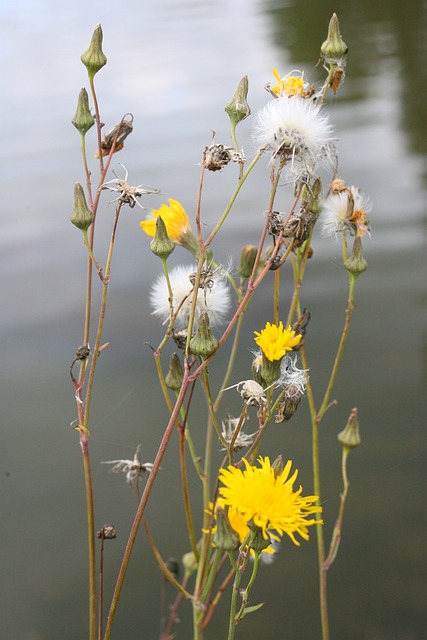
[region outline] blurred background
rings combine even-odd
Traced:
[[[102,119],[109,129],[128,111],[134,115],[134,132],[110,166],[122,177],[121,161],[129,171],[129,183],[159,187],[163,193],[143,202],[155,208],[172,196],[194,214],[202,153],[215,129],[218,142],[229,143],[228,119],[223,109],[244,73],[249,76],[249,101],[254,114],[269,99],[264,90],[275,66],[282,75],[301,68],[312,83],[323,80],[322,66],[315,67],[331,14],[336,11],[349,52],[346,81],[335,98],[330,93],[328,107],[339,140],[340,176],[372,198],[372,236],[363,242],[369,269],[358,279],[353,323],[334,396],[338,402],[322,422],[321,447],[325,533],[328,541],[339,506],[341,451],[336,438],[353,406],[358,406],[363,444],[349,457],[350,490],[340,551],[329,573],[331,638],[351,640],[423,640],[427,629],[426,460],[426,174],[427,132],[426,79],[427,5],[426,1],[345,0],[202,0],[89,1],[4,0],[0,7],[2,84],[1,207],[1,439],[0,456],[1,640],[70,640],[87,637],[87,584],[85,499],[79,439],[69,425],[76,417],[69,369],[83,332],[85,254],[80,234],[69,222],[75,180],[84,181],[78,134],[71,123],[80,89],[88,83],[80,58],[97,23],[102,23],[108,64],[96,77]],[[148,304],[149,289],[160,268],[138,223],[146,215],[137,207],[123,211],[118,233],[104,337],[111,344],[101,358],[92,406],[91,445],[97,528],[113,522],[119,538],[108,545],[105,574],[107,604],[136,507],[135,493],[100,461],[131,457],[140,442],[143,461],[153,460],[167,416],[158,389],[151,352],[145,343],[157,344],[162,334]],[[285,540],[273,565],[262,566],[252,600],[266,605],[241,623],[237,638],[319,638],[315,532],[300,549]],[[316,231],[302,302],[312,312],[307,345],[316,398],[321,399],[343,324],[348,284],[337,241],[322,239]],[[161,578],[143,534],[139,536],[118,610],[113,637],[155,639],[159,634]],[[171,445],[146,516],[163,556],[180,558],[188,549],[182,517],[177,448]],[[230,220],[214,247],[216,259],[236,265],[241,246],[257,240],[267,204],[269,170],[265,159],[243,189]],[[293,459],[306,495],[312,492],[309,419],[305,402],[289,424],[273,425],[263,442],[263,454]],[[235,382],[248,377],[254,331],[271,319],[271,289],[267,284],[256,296],[245,321]],[[203,208],[207,225],[221,214],[237,176],[233,165],[225,171],[207,176]],[[104,198],[97,230],[100,261],[110,232],[115,208]],[[191,638],[191,610],[183,605],[175,638]],[[206,635],[207,639],[225,638],[224,618],[228,598]],[[247,156],[252,156],[250,118],[237,131]],[[222,410],[238,411],[239,397],[231,390]],[[191,262],[184,250],[177,247],[170,264]],[[219,381],[223,372],[220,358],[212,378]],[[199,485],[194,478],[192,500],[199,500]],[[203,442],[193,421],[196,443]],[[96,148],[92,131],[87,147]],[[290,288],[289,272],[282,282]]]

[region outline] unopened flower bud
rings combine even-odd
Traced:
[[[165,378],[165,382],[166,386],[172,390],[177,392],[180,390],[183,378],[183,371],[181,363],[179,358],[176,353],[172,353],[170,359],[169,370]]]
[[[75,226],[84,231],[88,229],[94,220],[94,216],[90,209],[88,208],[83,188],[80,183],[76,182],[74,190],[74,207],[70,219]]]
[[[362,251],[362,244],[360,236],[356,236],[354,240],[352,252],[349,258],[345,261],[344,265],[349,273],[356,278],[364,271],[366,270],[368,265],[366,260],[364,259]]]
[[[81,59],[82,62],[86,67],[91,78],[107,63],[107,59],[102,50],[102,44],[103,34],[101,25],[97,25],[94,30],[89,48],[82,54]]]
[[[328,36],[321,46],[321,55],[327,60],[335,60],[340,58],[348,52],[348,48],[346,44],[341,38],[338,18],[336,14],[334,13],[329,23],[328,32]]]
[[[182,559],[182,563],[184,568],[185,576],[188,579],[197,569],[198,565],[197,560],[195,555],[192,551],[183,555]]]
[[[339,442],[345,447],[349,448],[354,448],[360,445],[361,443],[360,433],[359,429],[358,412],[357,408],[353,408],[348,419],[346,426],[343,431],[339,433],[338,438]]]
[[[156,226],[155,235],[153,239],[150,244],[150,249],[152,252],[163,260],[166,260],[173,251],[175,247],[175,243],[169,237],[167,233],[166,226],[161,216],[159,214],[156,219]]]
[[[208,357],[214,353],[218,347],[218,342],[211,332],[208,313],[206,312],[201,315],[195,335],[190,339],[190,348],[193,354],[199,355],[204,359]]]
[[[242,250],[240,255],[239,274],[242,278],[249,278],[252,272],[256,257],[257,253],[257,247],[250,245],[246,245]]]
[[[276,478],[281,475],[284,469],[283,457],[284,456],[280,455],[276,457],[271,466],[272,469]]]
[[[216,530],[213,536],[213,542],[217,548],[223,551],[232,551],[238,548],[240,543],[239,536],[236,531],[233,530],[230,524],[227,514],[223,508],[217,507],[215,514],[216,516]]]
[[[79,95],[77,108],[74,116],[72,120],[72,123],[80,133],[81,135],[85,136],[88,130],[94,125],[95,121],[89,109],[88,96],[86,89],[82,88]]]
[[[240,81],[235,93],[230,101],[225,105],[225,109],[229,117],[233,130],[238,123],[250,115],[251,111],[247,101],[248,89],[248,77],[244,76]]]
[[[311,190],[310,194],[308,207],[310,212],[317,218],[322,210],[321,198],[322,196],[322,183],[320,178],[317,178],[311,187]]]

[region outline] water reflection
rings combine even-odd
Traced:
[[[0,49],[5,61],[2,148],[2,233],[0,237],[3,302],[0,326],[2,345],[2,510],[4,514],[2,587],[5,606],[1,637],[28,640],[86,637],[86,581],[83,488],[79,452],[74,433],[67,426],[75,415],[67,368],[81,339],[83,250],[68,221],[74,180],[82,178],[75,131],[69,124],[84,74],[78,59],[93,25],[102,20],[109,64],[99,82],[105,121],[112,124],[127,111],[134,113],[136,129],[120,159],[137,181],[160,187],[165,197],[174,197],[194,208],[201,153],[214,128],[224,140],[228,134],[223,107],[243,74],[249,73],[252,111],[265,102],[264,84],[271,79],[271,68],[290,69],[304,66],[318,78],[314,65],[330,14],[337,10],[350,54],[345,90],[333,101],[332,111],[340,141],[341,168],[346,177],[372,195],[374,235],[366,250],[370,269],[360,280],[354,329],[336,393],[339,403],[325,428],[323,447],[325,512],[329,531],[337,509],[339,452],[335,440],[353,404],[360,405],[363,445],[351,462],[351,495],[341,551],[330,576],[331,622],[335,638],[421,640],[426,625],[424,532],[420,510],[425,454],[423,430],[425,370],[423,361],[425,292],[425,71],[422,59],[426,25],[424,2],[328,2],[149,2],[120,11],[112,2],[55,4],[47,0],[42,3],[2,3],[3,34]],[[159,436],[155,426],[165,419],[158,391],[149,389],[158,411],[147,416],[143,397],[153,368],[145,343],[158,333],[147,303],[147,292],[158,266],[140,233],[138,212],[131,211],[119,232],[106,333],[111,345],[94,401],[92,457],[100,526],[110,519],[122,527],[108,567],[107,586],[111,588],[134,507],[134,498],[125,485],[96,462],[130,456],[141,439],[147,459],[154,454]],[[272,604],[242,623],[241,637],[319,637],[313,542],[303,551],[285,548],[274,565],[264,569],[257,596]],[[324,379],[344,312],[345,278],[340,273],[338,244],[314,242],[316,260],[309,274],[313,378]],[[127,637],[142,626],[144,639],[158,636],[158,573],[141,537],[117,619],[116,637]],[[185,533],[179,519],[178,460],[171,450],[148,516],[164,554],[180,557]],[[306,407],[286,431],[273,431],[265,443],[267,453],[283,449],[297,461],[303,485],[311,484]],[[265,166],[259,168],[255,187],[243,193],[232,227],[242,244],[254,240],[268,191]],[[214,215],[223,208],[224,191],[235,179],[224,172],[206,187],[206,210]],[[247,318],[243,339],[251,345],[253,327],[265,321],[263,293]],[[217,252],[223,260],[234,250],[235,237],[222,237]],[[186,611],[176,637],[190,637]],[[140,592],[142,570],[155,587]],[[160,519],[153,504],[165,504],[168,514]],[[237,380],[249,365],[243,357]],[[173,533],[162,522],[173,521]],[[113,209],[106,207],[103,215],[111,217]],[[245,123],[242,138],[251,128]]]

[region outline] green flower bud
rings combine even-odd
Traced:
[[[190,339],[190,348],[193,354],[199,355],[204,359],[208,357],[214,353],[218,347],[218,341],[213,335],[210,330],[209,317],[207,311],[201,315],[195,335]]]
[[[167,233],[166,226],[161,216],[159,214],[156,219],[156,226],[155,235],[153,239],[150,244],[150,249],[152,252],[163,260],[166,260],[173,251],[175,247],[175,243],[169,237]]]
[[[86,89],[82,88],[79,95],[77,108],[74,116],[72,120],[72,123],[80,133],[81,135],[85,136],[88,130],[94,125],[95,121],[89,109],[88,96]]]
[[[217,548],[223,551],[232,551],[238,548],[240,544],[239,535],[231,527],[227,514],[223,508],[217,507],[215,514],[216,516],[216,530],[213,536],[213,542]]]
[[[242,250],[240,255],[239,274],[242,278],[249,278],[252,272],[256,257],[257,253],[257,247],[250,245],[246,245]]]
[[[348,48],[346,44],[341,38],[338,18],[336,14],[334,13],[329,23],[328,32],[328,36],[321,46],[321,55],[327,60],[336,60],[347,54]]]
[[[308,204],[307,208],[314,216],[317,219],[322,209],[321,201],[322,191],[322,183],[320,178],[317,178],[314,182],[310,189],[308,199]]]
[[[360,433],[359,429],[358,412],[357,408],[353,408],[348,419],[346,426],[343,431],[339,433],[338,438],[339,442],[345,447],[349,449],[354,448],[360,445],[361,443]]]
[[[364,259],[362,251],[362,244],[360,236],[355,236],[352,252],[349,258],[344,263],[345,267],[349,273],[356,278],[364,271],[366,270],[368,265],[366,260]]]
[[[177,392],[180,390],[183,378],[183,371],[181,363],[179,357],[176,353],[173,353],[170,358],[169,370],[165,378],[165,382],[166,386],[172,390]]]
[[[84,191],[80,183],[76,182],[74,190],[74,207],[70,219],[75,226],[84,231],[88,229],[93,222],[94,218],[93,214],[87,205]]]
[[[182,559],[182,563],[184,568],[185,574],[185,578],[189,578],[197,569],[198,565],[197,560],[195,555],[192,551],[183,555]]]
[[[238,123],[250,115],[251,111],[247,101],[248,89],[248,77],[244,76],[240,81],[235,93],[230,101],[225,105],[225,109],[230,119],[231,124],[234,129]]]
[[[102,50],[102,44],[103,34],[101,25],[97,25],[94,30],[89,48],[82,54],[81,59],[82,63],[86,66],[89,76],[92,77],[107,63],[107,59]]]
[[[272,464],[271,467],[273,470],[275,477],[276,478],[281,475],[284,469],[283,457],[284,456],[280,455],[275,458],[275,459]]]

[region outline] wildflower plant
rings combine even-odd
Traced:
[[[159,258],[159,271],[150,290],[151,311],[161,322],[150,342],[158,345],[146,356],[154,358],[149,388],[157,378],[170,417],[166,426],[156,425],[159,435],[158,451],[151,462],[142,462],[139,444],[132,459],[103,460],[136,491],[137,507],[110,604],[103,602],[104,532],[101,538],[100,580],[98,584],[92,478],[89,453],[91,401],[98,363],[109,343],[102,342],[112,260],[122,207],[148,209],[163,187],[130,186],[126,169],[123,178],[110,176],[111,160],[132,133],[135,118],[126,112],[103,134],[94,76],[108,63],[102,49],[103,31],[98,25],[82,61],[88,72],[89,91],[81,90],[73,123],[80,135],[86,189],[76,183],[71,221],[82,233],[88,261],[83,341],[69,367],[78,418],[72,423],[78,433],[82,452],[86,492],[89,553],[89,640],[111,639],[115,616],[137,533],[141,524],[163,576],[177,591],[175,602],[165,613],[160,639],[172,638],[175,621],[191,608],[193,620],[193,640],[201,640],[221,600],[230,599],[229,622],[221,637],[234,639],[240,619],[262,607],[251,600],[260,560],[276,557],[279,548],[292,544],[303,547],[312,531],[317,535],[322,640],[329,638],[326,574],[338,551],[348,487],[346,463],[350,450],[360,443],[357,409],[352,409],[348,425],[338,436],[343,449],[342,470],[344,489],[328,553],[324,540],[319,453],[319,425],[334,404],[332,393],[352,319],[356,279],[367,268],[361,245],[369,230],[369,203],[358,189],[337,176],[337,140],[327,108],[328,89],[336,93],[343,80],[347,47],[340,36],[338,20],[334,13],[320,55],[327,73],[324,83],[309,82],[301,70],[281,77],[275,68],[265,96],[266,104],[255,116],[252,129],[253,157],[246,160],[237,139],[239,122],[251,116],[246,75],[225,107],[230,126],[230,140],[201,145],[198,195],[195,210],[168,196],[142,220],[131,222],[140,232],[141,248]],[[312,262],[311,240],[319,219],[323,236],[340,236],[349,285],[343,328],[327,384],[320,403],[315,402],[306,335],[311,314],[303,305],[304,277]],[[144,514],[173,433],[178,432],[183,503],[182,518],[187,522],[188,540],[182,542],[183,579],[153,538]],[[250,212],[259,222],[259,243],[241,246],[230,269],[215,260],[216,240],[232,212],[239,217],[239,196],[256,165],[265,159],[265,179],[272,186],[264,212]],[[299,487],[283,424],[291,420],[306,397],[311,417],[313,489]],[[236,184],[213,225],[203,224],[203,184],[221,171],[235,171]],[[246,309],[261,286],[271,295],[264,326],[252,327],[254,343],[240,344]],[[115,211],[105,265],[96,260],[95,228],[99,212],[113,192]],[[283,452],[276,452],[274,463],[263,452],[263,437],[268,429],[283,429]],[[206,421],[193,420],[194,387],[199,387],[206,403]],[[200,483],[200,504],[190,503],[188,485],[189,468],[194,468]],[[85,151],[88,132],[95,132],[98,178]],[[229,388],[239,393],[240,414],[232,417],[224,407]],[[215,388],[211,371],[220,372],[223,362],[216,358],[226,344],[229,355],[221,383]],[[247,357],[247,373],[243,380],[236,379],[235,364]],[[204,452],[199,451],[191,434],[195,428],[205,436]],[[287,186],[294,201],[284,212],[283,193],[278,184]],[[180,252],[183,264],[170,269],[168,259],[175,250]],[[94,276],[101,280],[100,301],[96,300]],[[138,430],[134,437],[144,445],[144,434]],[[354,237],[352,251],[348,256],[347,241]],[[250,418],[252,426],[248,434],[244,428]]]

